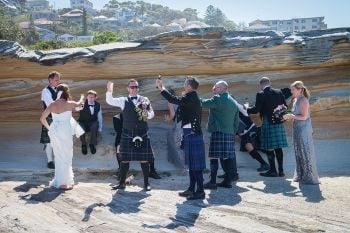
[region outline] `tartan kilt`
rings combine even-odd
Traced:
[[[154,157],[153,152],[150,141],[150,139],[147,133],[147,130],[138,131],[134,130],[129,130],[123,129],[121,137],[120,146],[120,155],[121,161],[147,161],[151,162],[154,161]],[[133,138],[137,136],[139,136],[142,138],[143,142],[141,147],[135,147],[134,145]]]
[[[48,131],[45,126],[42,125],[41,135],[40,139],[40,143],[45,144],[50,143],[50,138],[48,134]],[[46,119],[49,125],[51,124],[53,120],[52,121],[52,116],[48,116]]]
[[[209,157],[212,158],[234,158],[235,156],[235,146],[234,148],[235,139],[233,134],[231,134],[220,132],[213,132],[211,135],[210,141],[209,152]]]
[[[260,149],[264,149],[265,150],[281,148],[289,146],[288,145],[284,126],[283,124],[271,124],[265,116],[261,127],[261,136],[260,141],[261,139]]]
[[[240,147],[240,151],[245,152],[247,151],[245,147],[245,146],[247,143],[251,143],[256,150],[259,146],[258,139],[259,141],[258,136],[257,127],[255,126],[245,134],[241,136],[240,135],[241,140]]]
[[[204,141],[203,136],[202,134],[195,134],[191,133],[191,129],[189,128],[184,128],[183,131],[184,138],[183,141],[184,150],[185,158],[185,162],[188,166],[189,170],[202,170],[206,168],[205,151]]]

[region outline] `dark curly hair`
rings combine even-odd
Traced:
[[[62,99],[66,100],[66,101],[71,99],[70,91],[68,85],[66,84],[59,84],[57,87],[57,91],[60,92],[58,91],[62,91],[62,93],[60,97],[60,99]]]

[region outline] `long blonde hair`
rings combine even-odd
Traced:
[[[302,81],[295,81],[295,82],[291,84],[291,87],[293,87],[299,90],[302,90],[302,94],[308,99],[310,98],[310,93],[306,86],[304,85]]]

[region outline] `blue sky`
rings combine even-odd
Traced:
[[[202,17],[208,5],[213,5],[221,9],[228,18],[236,22],[244,22],[248,23],[256,19],[268,20],[269,19],[285,19],[305,17],[325,16],[325,21],[329,28],[340,27],[350,27],[350,0],[264,0],[191,0],[143,0],[146,2],[164,5],[174,9],[182,10],[186,8],[196,8]],[[69,0],[49,0],[52,5],[55,1],[55,8],[69,7]],[[100,9],[110,0],[90,0],[94,3],[94,8]]]

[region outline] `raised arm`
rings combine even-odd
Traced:
[[[209,99],[201,99],[201,103],[203,108],[216,108],[218,104],[218,101],[217,101],[219,97],[216,95],[211,98]]]
[[[106,103],[112,106],[121,107],[119,108],[124,109],[125,103],[125,98],[123,97],[113,98],[113,86],[114,86],[113,82],[108,81],[107,86],[106,99]]]

